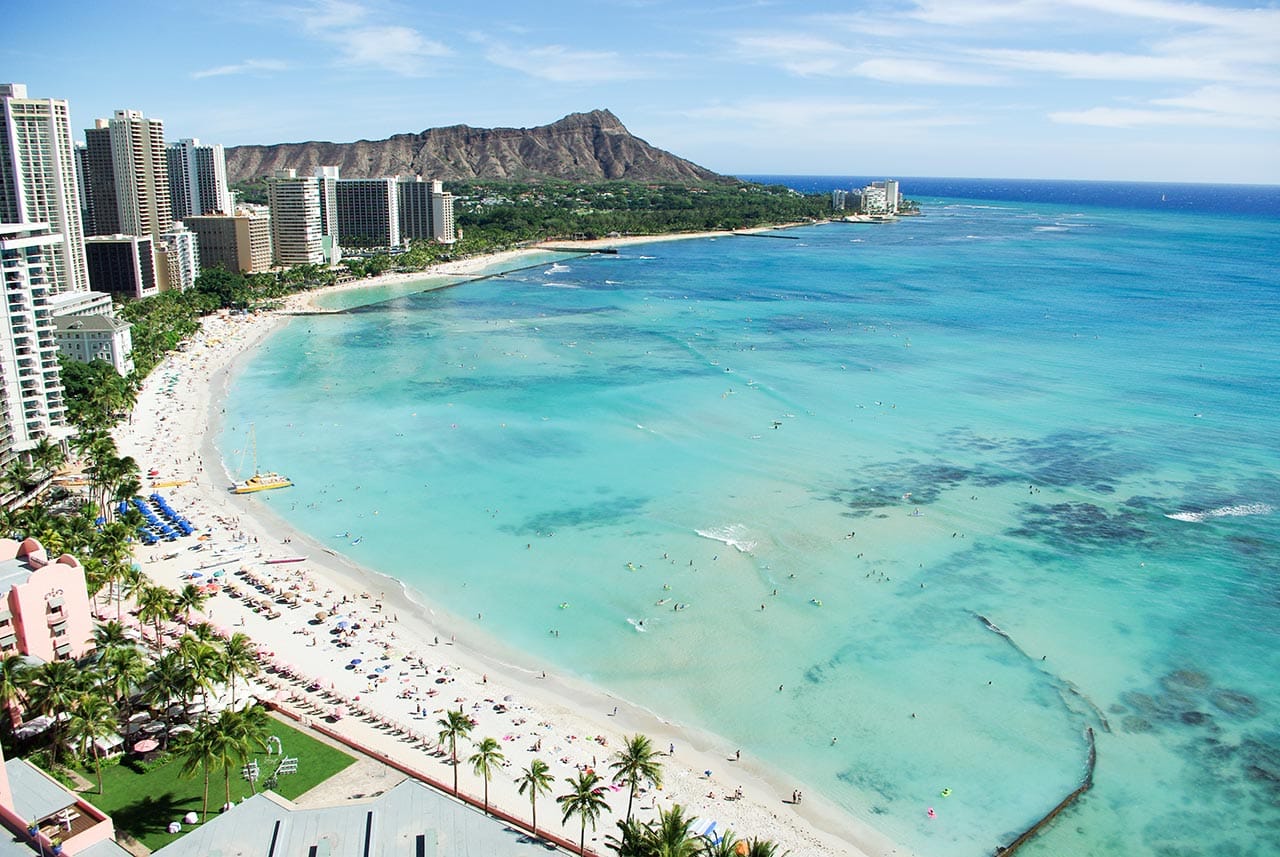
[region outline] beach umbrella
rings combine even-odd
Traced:
[[[336,624],[336,627],[340,630],[345,630],[349,627],[349,623],[345,621],[341,621]]]
[[[326,611],[317,611],[314,618],[318,621],[322,621],[329,617]]]
[[[350,664],[354,666],[362,663],[362,658],[355,658],[350,661]]]

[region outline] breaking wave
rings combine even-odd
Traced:
[[[1203,522],[1211,519],[1225,517],[1235,517],[1267,514],[1274,511],[1273,507],[1265,503],[1250,503],[1223,507],[1202,511],[1184,511],[1166,514],[1166,518],[1188,522]]]
[[[724,527],[694,530],[698,535],[728,545],[743,553],[751,553],[757,545],[758,541],[750,537],[747,527],[741,524],[732,524]]]

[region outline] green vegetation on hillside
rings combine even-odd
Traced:
[[[784,187],[745,183],[725,184],[644,183],[621,181],[590,184],[558,180],[523,182],[479,180],[464,182],[446,182],[446,187],[455,197],[455,219],[465,237],[483,237],[498,245],[552,238],[600,238],[612,235],[639,235],[721,229],[731,229],[825,218],[829,212],[829,201],[824,195],[805,195]]]

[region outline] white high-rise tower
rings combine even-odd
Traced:
[[[59,242],[46,251],[50,285],[54,292],[87,291],[89,286],[80,213],[80,199],[76,176],[74,145],[70,127],[68,103],[64,100],[28,98],[25,84],[0,84],[0,223],[46,223]]]
[[[183,139],[175,143],[169,144],[166,151],[173,220],[182,220],[189,216],[211,214],[233,214],[233,208],[226,176],[225,153],[221,144],[201,145],[199,139]]]

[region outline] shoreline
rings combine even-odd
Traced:
[[[516,270],[536,264],[526,261],[536,254],[554,254],[562,250],[565,256],[624,247],[681,240],[745,236],[815,224],[807,221],[734,230],[712,230],[651,235],[631,235],[612,238],[542,241],[529,246],[438,264],[418,272],[391,272],[375,277],[355,280],[289,296],[280,312],[287,314],[327,313],[339,311],[320,306],[315,300],[331,295],[429,279],[438,277],[461,278],[455,281],[428,285],[423,291],[452,287],[482,278]],[[486,272],[496,266],[501,266],[501,271]]]
[[[511,781],[533,755],[545,759],[561,781],[579,766],[598,764],[607,775],[607,759],[626,734],[645,733],[660,752],[665,789],[637,794],[635,816],[648,820],[676,801],[690,814],[742,836],[771,839],[793,854],[883,855],[908,853],[872,828],[816,795],[797,807],[782,797],[798,784],[746,759],[738,762],[723,738],[662,719],[660,715],[580,680],[547,672],[477,626],[438,608],[399,581],[354,562],[293,529],[253,495],[235,496],[224,490],[228,480],[214,443],[221,417],[216,408],[253,350],[294,314],[322,295],[441,275],[465,276],[546,251],[541,245],[447,264],[420,274],[394,274],[290,296],[284,309],[255,316],[210,316],[185,351],[172,353],[148,378],[129,423],[116,430],[121,453],[135,456],[144,471],[157,468],[160,480],[194,479],[187,484],[162,489],[171,503],[211,536],[204,551],[188,554],[189,542],[136,548],[135,558],[150,578],[174,589],[182,586],[184,573],[224,550],[226,579],[245,571],[313,602],[270,619],[220,592],[204,611],[211,623],[244,631],[292,672],[316,677],[330,691],[434,739],[439,712],[460,707],[479,721],[471,737],[500,736],[510,764],[490,782],[490,803],[523,818],[529,806]],[[410,748],[389,733],[359,739],[442,780],[448,778],[449,766],[418,747]],[[382,645],[410,655],[377,658],[398,681],[391,686],[385,678],[368,683],[342,659],[368,655]],[[335,608],[366,627],[353,645],[343,649],[317,615]],[[626,810],[627,791],[605,792],[614,812],[602,818],[592,842],[596,851]],[[604,247],[733,234],[721,231],[579,242]],[[559,827],[554,810],[540,817],[540,825],[576,841],[575,822]],[[481,783],[462,762],[458,782],[465,792],[478,794]],[[267,565],[265,559],[306,553],[306,564]],[[288,707],[296,701],[297,691],[281,689],[276,700]],[[360,726],[351,716],[332,726],[340,732]],[[737,787],[745,797],[731,799]]]

